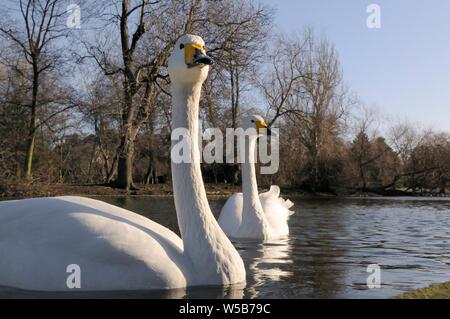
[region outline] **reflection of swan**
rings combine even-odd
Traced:
[[[286,278],[292,276],[292,272],[282,268],[287,268],[286,265],[294,263],[290,257],[291,251],[291,247],[287,238],[279,239],[271,240],[263,244],[257,244],[256,248],[245,250],[243,257],[248,263],[249,276],[246,290],[249,295],[246,295],[247,298],[254,298],[258,297],[258,291],[260,286],[266,286],[271,283],[282,281],[286,281]],[[244,245],[250,245],[253,244],[249,242]]]
[[[185,35],[178,40],[169,60],[169,72],[172,82],[173,104],[173,128],[183,127],[188,129],[189,154],[195,163],[172,163],[172,171],[175,203],[182,239],[166,228],[140,215],[103,202],[87,198],[72,197],[47,198],[0,202],[0,285],[32,290],[58,291],[67,290],[67,265],[76,264],[80,266],[81,290],[114,290],[163,289],[184,287],[188,285],[225,285],[245,281],[245,269],[242,259],[217,223],[209,207],[200,170],[198,138],[198,117],[201,86],[208,73],[211,60],[206,56],[203,41],[200,37]]]
[[[259,129],[268,128],[262,116],[255,115],[242,119],[242,128],[249,132],[253,131],[254,133],[249,135],[245,145],[245,156],[242,165],[242,185],[243,193],[237,193],[229,198],[222,209],[219,219],[219,224],[228,236],[235,238],[256,239],[260,239],[265,240],[273,238],[279,238],[289,234],[289,230],[287,222],[289,217],[293,212],[288,209],[294,205],[291,201],[282,199],[280,196],[280,190],[278,186],[271,186],[269,191],[258,195],[258,190],[254,163],[256,142],[259,136]]]

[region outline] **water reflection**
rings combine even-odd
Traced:
[[[44,293],[28,292],[7,288],[0,288],[0,297],[43,298],[79,298],[243,298],[387,298],[403,292],[438,282],[450,281],[450,199],[410,198],[388,198],[312,199],[299,198],[294,200],[296,212],[289,221],[290,233],[289,238],[268,243],[234,242],[245,263],[247,272],[247,283],[226,287],[196,287],[166,291],[67,293]],[[136,197],[106,197],[101,199],[141,214],[179,233],[174,205],[172,198]],[[382,271],[382,289],[368,289],[366,285],[366,267],[370,264],[379,264]],[[212,199],[210,205],[217,218],[225,199]]]
[[[288,239],[282,239],[264,243],[243,243],[235,245],[240,251],[242,257],[245,261],[247,266],[247,288],[245,294],[245,298],[255,298],[262,297],[259,287],[270,285],[282,280],[289,280],[288,278],[294,274],[287,268],[294,262],[289,257],[291,248]]]
[[[288,280],[293,273],[288,267],[294,262],[289,258],[291,246],[289,244],[289,240],[287,239],[274,240],[264,243],[258,243],[250,241],[246,242],[235,242],[233,243],[241,255],[246,265],[247,277],[247,282],[241,284],[225,287],[196,287],[188,288],[186,297],[191,298],[218,298],[241,299],[270,297],[277,298],[277,295],[270,296],[265,294],[260,288],[275,284],[278,282]]]

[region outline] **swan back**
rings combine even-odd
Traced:
[[[94,199],[67,196],[69,197],[41,198],[0,202],[0,269],[0,285],[30,290],[51,291],[62,291],[69,290],[66,282],[69,275],[66,271],[69,264],[75,264],[80,267],[81,291],[158,289],[179,288],[193,283],[193,275],[189,264],[183,253],[183,245],[181,239],[170,230],[142,216],[121,208]]]

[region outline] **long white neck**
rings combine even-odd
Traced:
[[[245,235],[251,233],[253,238],[267,239],[269,235],[270,227],[265,216],[260,200],[257,185],[255,167],[255,150],[257,138],[255,137],[248,137],[246,141],[244,163],[242,163],[242,177],[243,199],[243,210],[241,226],[238,233]]]
[[[184,245],[184,252],[191,261],[196,274],[196,284],[231,284],[245,281],[245,270],[243,262],[240,256],[218,224],[212,213],[207,199],[201,172],[198,133],[199,102],[202,83],[197,83],[193,85],[180,85],[173,83],[172,88],[173,103],[172,116],[172,123],[173,131],[177,128],[186,128],[188,132],[187,141],[191,146],[189,151],[192,161],[188,163],[172,163],[172,177],[178,222]],[[176,141],[171,141],[173,146]]]

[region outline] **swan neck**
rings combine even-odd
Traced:
[[[269,235],[269,226],[260,201],[256,177],[255,165],[256,157],[255,151],[257,138],[255,137],[249,137],[246,141],[246,145],[244,161],[242,164],[242,177],[243,199],[243,209],[242,222],[240,228],[240,233],[245,234],[252,234],[252,237],[256,237],[262,239],[267,239]]]
[[[218,224],[211,211],[207,198],[201,173],[199,141],[198,133],[199,103],[202,82],[191,85],[182,85],[172,84],[172,127],[173,131],[180,128],[187,129],[187,135],[183,137],[189,146],[187,151],[190,157],[190,161],[178,163],[171,161],[174,198],[179,227],[184,247],[184,252],[190,260],[197,275],[197,284],[208,284],[212,282],[225,283],[233,283],[245,281],[245,269],[241,258]],[[172,147],[181,141],[172,136]]]
[[[243,194],[246,195],[244,198],[248,199],[250,203],[259,201],[259,197],[256,177],[255,162],[255,158],[256,138],[249,137],[246,141],[246,147],[245,152],[244,163],[242,163],[242,180]]]

